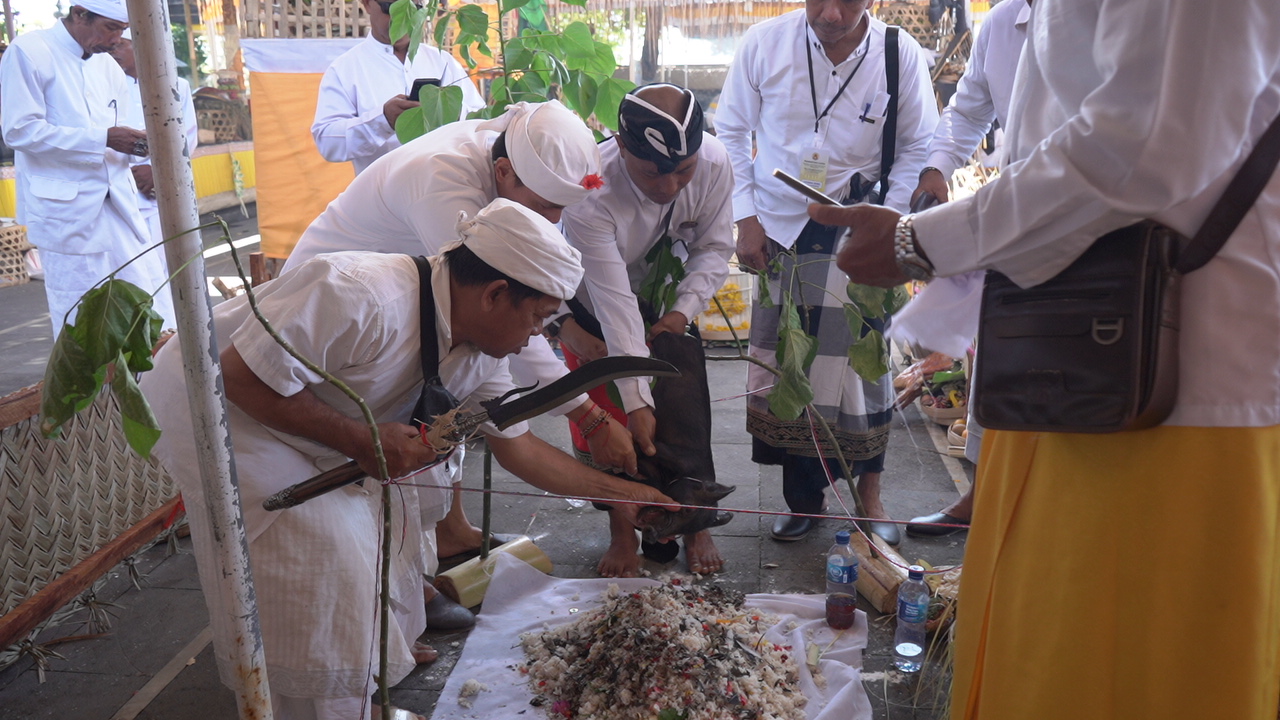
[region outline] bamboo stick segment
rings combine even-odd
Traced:
[[[553,566],[547,555],[536,546],[530,538],[523,536],[491,550],[487,558],[476,557],[463,563],[436,577],[433,585],[446,596],[463,606],[470,608],[478,605],[482,602],[491,578],[498,554],[503,553],[510,554],[545,573],[551,573]]]
[[[850,546],[858,557],[859,563],[859,571],[856,586],[859,593],[870,602],[877,611],[886,614],[895,613],[898,587],[907,579],[907,570],[893,564],[892,560],[904,566],[908,564],[903,558],[878,536],[872,534],[876,554],[874,558],[866,540],[860,533],[854,533],[850,540]]]

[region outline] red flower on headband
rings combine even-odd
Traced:
[[[586,189],[591,190],[602,188],[605,185],[603,180],[598,174],[590,174],[583,177],[581,182],[581,186]]]

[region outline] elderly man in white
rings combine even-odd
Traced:
[[[463,90],[462,116],[484,107],[484,101],[460,64],[447,53],[424,43],[419,46],[413,59],[407,58],[409,39],[407,35],[392,43],[390,36],[390,0],[360,0],[370,21],[370,31],[365,40],[336,59],[325,72],[320,87],[315,117],[311,131],[319,153],[331,162],[351,162],[357,174],[365,170],[373,161],[401,145],[394,130],[396,121],[405,110],[419,105],[407,97],[416,79],[435,79],[443,86],[457,86]]]
[[[319,253],[354,250],[434,255],[453,239],[451,229],[461,211],[472,215],[498,197],[516,201],[554,223],[559,221],[563,207],[582,201],[601,187],[600,154],[592,133],[578,117],[557,101],[517,104],[496,119],[457,122],[437,129],[380,158],[356,178],[305,231],[284,266],[285,272]],[[512,372],[520,386],[550,383],[568,372],[543,337],[535,337],[525,351],[512,361]],[[440,557],[458,559],[480,548],[482,532],[469,524],[455,495],[455,508],[440,526]],[[636,457],[628,433],[610,418],[610,433],[598,433],[591,447],[594,458],[602,465],[636,471]],[[584,427],[603,413],[583,395],[560,408],[573,421]]]
[[[350,485],[275,514],[261,509],[263,498],[351,457],[377,476],[370,434],[355,404],[285,352],[252,315],[244,297],[219,305],[214,318],[223,365],[235,453],[275,717],[280,719],[367,718],[377,654],[376,594],[381,516],[378,484]],[[439,381],[468,408],[513,389],[507,358],[540,335],[543,322],[575,291],[583,275],[578,254],[549,222],[515,202],[499,199],[472,217],[455,222],[455,239],[422,268],[410,255],[379,253],[337,253],[318,256],[275,279],[258,293],[261,309],[287,341],[359,393],[372,408],[380,428],[390,476],[400,477],[434,462],[437,456],[408,422],[423,385],[422,342],[437,343]],[[430,649],[415,641],[425,628],[423,574],[434,572],[435,560],[426,541],[449,505],[449,472],[436,464],[397,489],[392,532],[396,538],[390,585],[395,619],[390,631],[391,684],[403,678]],[[186,393],[178,348],[169,343],[141,384],[164,430],[156,452],[178,481],[191,515],[198,564],[214,628],[215,649],[224,681],[230,680],[232,638],[225,623],[199,479],[186,403],[172,401]],[[489,425],[481,427],[500,465],[545,491],[651,503],[671,502],[655,489],[593,471],[535,437],[523,422],[501,431]],[[433,313],[434,338],[422,335],[421,314]]]
[[[150,245],[150,235],[137,205],[137,189],[130,170],[130,158],[148,154],[145,132],[125,126],[130,94],[127,76],[108,56],[129,23],[125,7],[119,0],[83,0],[73,5],[66,17],[49,29],[27,32],[17,37],[0,59],[0,126],[4,140],[16,153],[18,220],[27,226],[29,240],[41,251],[49,309],[55,337],[62,330],[64,318],[74,319],[74,307],[83,293]],[[151,292],[168,276],[162,255],[149,252],[117,275]]]

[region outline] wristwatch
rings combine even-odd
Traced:
[[[554,338],[559,336],[565,322],[569,319],[573,317],[572,313],[567,313],[550,320],[544,327],[544,331],[547,336]]]
[[[932,171],[938,172],[938,173],[943,175],[945,179],[946,175],[939,168],[931,166],[926,166],[919,172],[918,178],[922,178],[927,172]]]
[[[898,267],[906,276],[914,280],[925,281],[931,280],[934,276],[934,266],[920,253],[916,240],[916,236],[913,226],[914,214],[900,216],[894,234],[895,261]]]

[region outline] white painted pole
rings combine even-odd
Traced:
[[[166,238],[187,232],[166,245],[169,270],[176,275],[171,283],[199,464],[218,565],[216,576],[225,580],[221,588],[227,617],[219,619],[233,627],[233,672],[240,719],[272,720],[272,710],[237,482],[231,460],[231,445],[203,259],[201,234],[194,230],[199,224],[193,176],[185,141],[182,98],[177,89],[176,59],[173,55],[167,6],[160,0],[127,0],[162,230]]]

